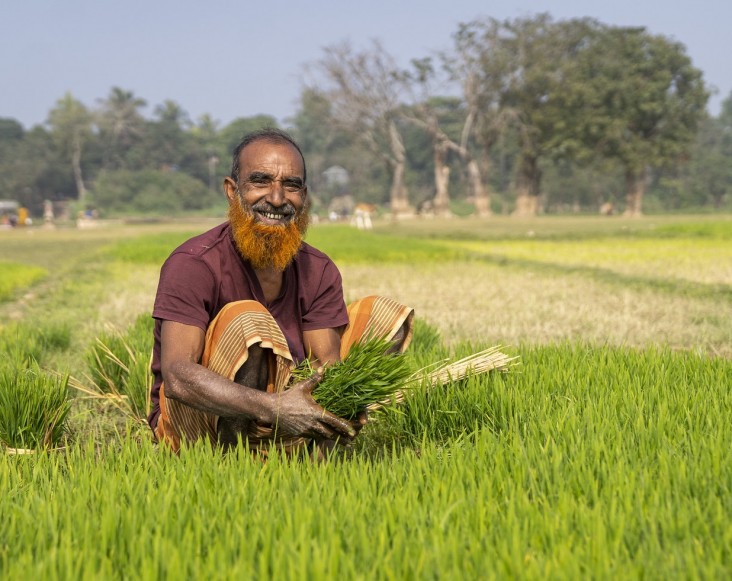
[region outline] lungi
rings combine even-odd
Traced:
[[[268,371],[266,392],[278,393],[286,389],[295,363],[289,351],[286,339],[273,317],[260,302],[249,300],[228,303],[209,325],[206,335],[201,365],[233,381],[237,372],[247,360],[249,347],[258,344],[267,353]],[[349,322],[341,337],[340,357],[344,360],[352,346],[364,337],[392,339],[404,325],[406,333],[399,349],[403,352],[408,346],[412,338],[414,310],[385,297],[371,296],[356,301],[348,306]],[[217,442],[217,428],[219,416],[198,410],[176,400],[166,398],[164,382],[160,389],[160,413],[155,430],[156,439],[178,453],[182,443],[205,439],[215,446]],[[311,440],[303,437],[274,440],[272,427],[258,425],[252,421],[243,437],[251,450],[263,456],[274,446],[291,453],[306,447]]]

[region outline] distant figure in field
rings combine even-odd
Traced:
[[[371,230],[373,226],[371,218],[372,214],[376,212],[376,208],[373,204],[359,203],[354,208],[353,216],[351,224],[356,226],[360,230]]]
[[[612,203],[610,202],[604,202],[600,207],[600,214],[603,216],[612,216],[614,212],[614,207]]]

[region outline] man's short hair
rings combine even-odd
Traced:
[[[305,183],[307,179],[307,171],[304,156],[299,146],[293,138],[286,132],[280,129],[274,128],[264,128],[246,134],[235,148],[233,152],[231,173],[230,176],[238,184],[240,167],[240,155],[242,150],[248,145],[257,141],[266,141],[278,144],[288,144],[294,147],[298,152],[302,158],[304,175],[303,180]]]

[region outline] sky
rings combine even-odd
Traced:
[[[347,40],[357,49],[364,49],[377,38],[403,67],[413,58],[422,58],[450,48],[451,38],[459,23],[489,16],[502,20],[548,12],[556,20],[589,16],[609,25],[644,26],[650,33],[663,35],[683,44],[694,65],[702,71],[706,83],[717,91],[707,105],[711,114],[719,114],[721,101],[732,93],[732,0],[501,0],[359,0],[268,0],[260,2],[225,0],[0,0],[0,80],[0,117],[15,118],[27,128],[45,122],[49,111],[67,91],[90,107],[96,107],[116,85],[148,101],[142,114],[151,118],[155,106],[170,98],[178,103],[194,121],[207,112],[223,126],[238,117],[268,114],[283,123],[296,112],[303,83],[313,75],[307,71],[322,56],[324,47]]]

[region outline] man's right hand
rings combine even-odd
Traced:
[[[301,436],[322,439],[335,439],[339,437],[349,440],[356,436],[356,432],[350,422],[329,412],[315,402],[312,395],[314,389],[322,379],[322,373],[316,372],[311,377],[295,384],[285,391],[272,395],[273,400],[271,424],[275,432],[275,437],[286,437]]]

